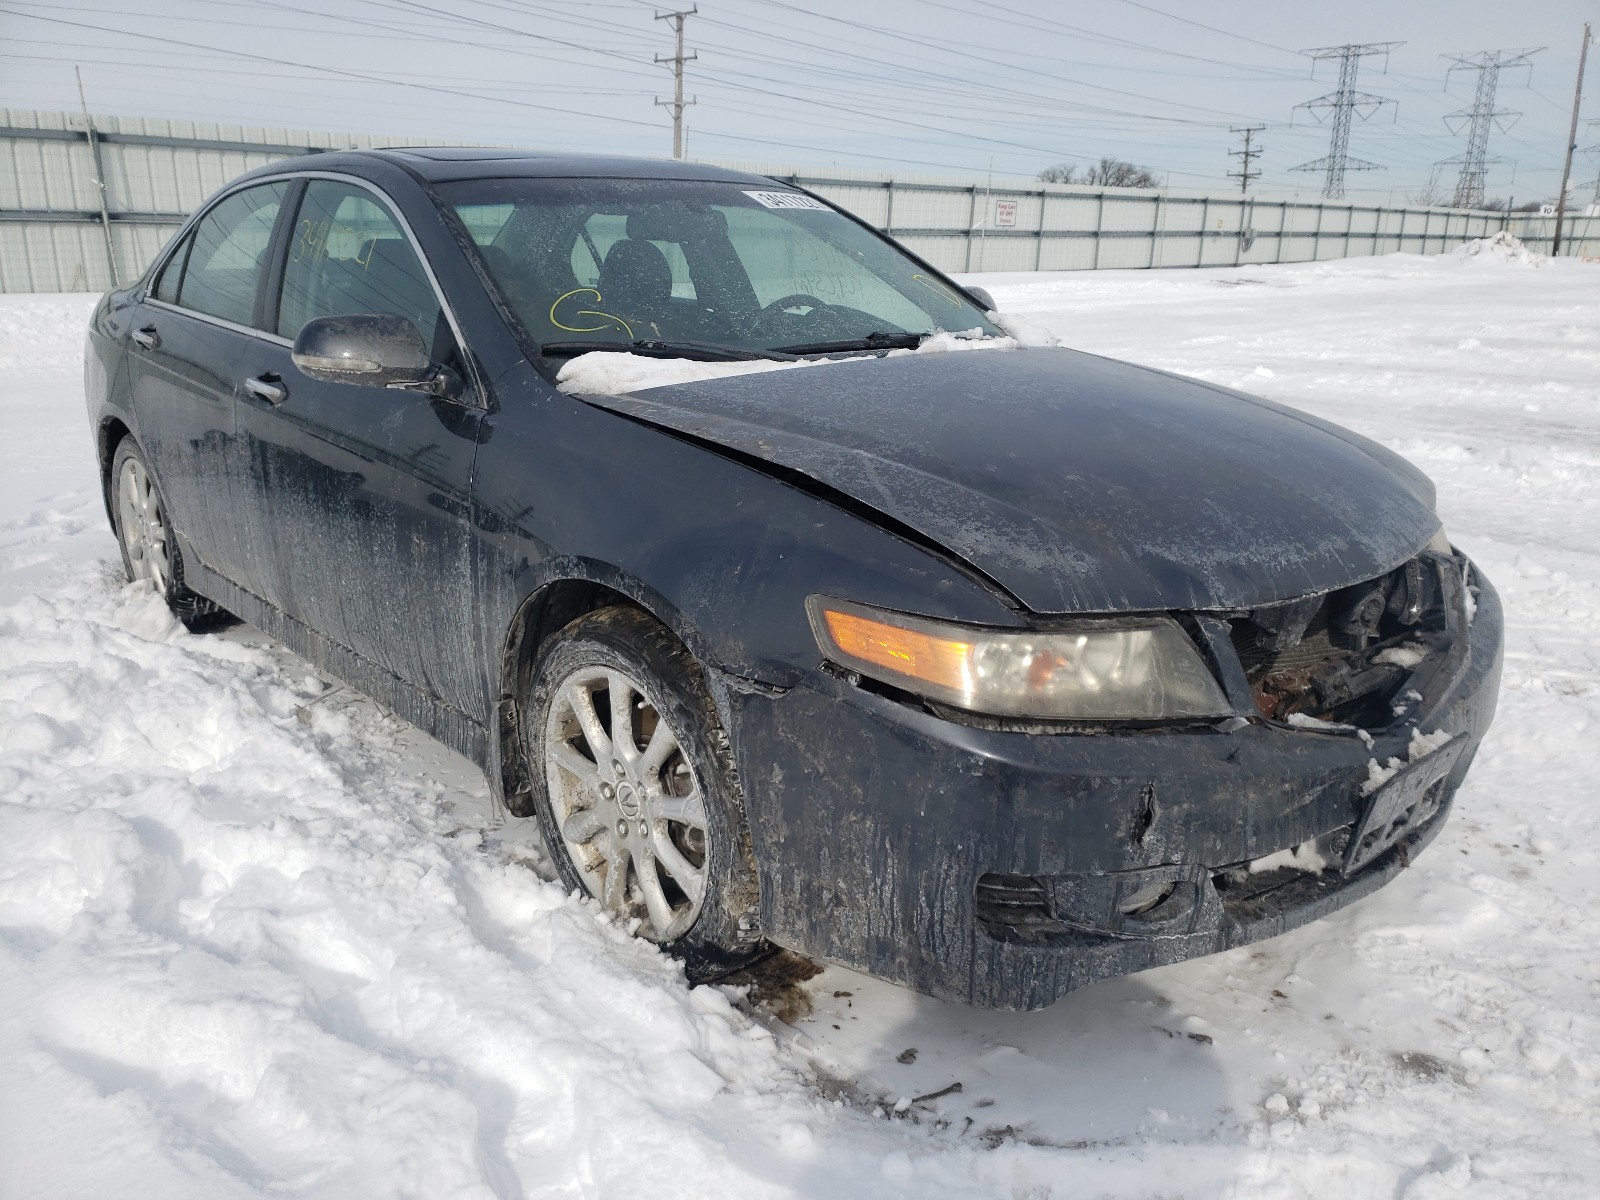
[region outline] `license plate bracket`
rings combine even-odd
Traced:
[[[1364,868],[1435,814],[1442,803],[1442,783],[1454,768],[1466,747],[1466,737],[1459,737],[1421,758],[1406,764],[1392,777],[1372,793],[1362,816],[1352,832],[1342,870],[1346,876]]]

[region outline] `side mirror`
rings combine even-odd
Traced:
[[[986,312],[998,311],[997,306],[991,294],[985,288],[974,286],[967,286],[964,290],[968,296]]]
[[[365,386],[415,389],[449,399],[460,392],[460,381],[455,372],[430,360],[420,332],[410,320],[391,314],[348,314],[313,319],[304,325],[295,340],[291,354],[295,367],[313,379]]]

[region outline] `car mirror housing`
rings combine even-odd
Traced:
[[[390,314],[350,314],[313,319],[303,326],[293,344],[292,359],[297,368],[312,379],[378,387],[412,387],[427,384],[440,370],[429,358],[420,332],[410,320]]]
[[[998,312],[998,307],[992,295],[985,288],[974,286],[967,286],[964,290],[968,296],[986,312]]]

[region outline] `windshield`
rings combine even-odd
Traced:
[[[551,353],[571,353],[588,347],[626,348],[637,343],[685,344],[703,351],[804,353],[910,344],[932,331],[1000,335],[976,303],[883,238],[804,194],[776,185],[749,187],[735,183],[646,179],[494,179],[457,182],[438,189],[471,233],[490,275],[528,333]]]

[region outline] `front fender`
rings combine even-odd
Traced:
[[[574,578],[602,584],[634,599],[673,628],[705,666],[776,686],[790,686],[821,660],[805,611],[804,599],[815,591],[938,618],[1005,626],[1022,624],[996,593],[948,561],[839,505],[705,447],[560,394],[527,366],[499,384],[504,404],[488,417],[475,473],[473,513],[479,536],[479,592],[486,653],[498,660],[516,615],[536,592],[557,579]]]

